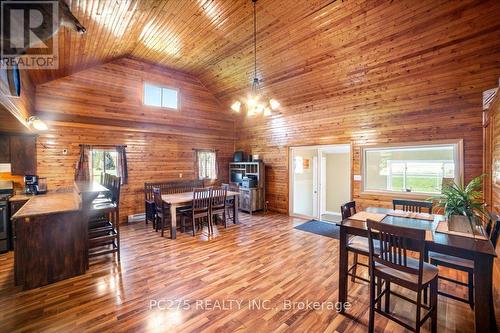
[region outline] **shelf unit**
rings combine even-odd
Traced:
[[[243,176],[248,176],[252,175],[257,177],[257,186],[253,188],[246,188],[240,187],[240,192],[239,209],[250,213],[251,215],[254,211],[263,210],[265,206],[265,165],[262,161],[255,162],[233,162],[229,163],[229,176],[232,172],[234,170],[243,172]]]

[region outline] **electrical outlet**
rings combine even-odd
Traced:
[[[183,176],[183,174],[181,173],[179,173],[179,178],[182,178]]]

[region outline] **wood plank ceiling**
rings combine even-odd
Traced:
[[[500,14],[499,1],[442,1],[428,0],[423,1],[351,0],[340,1],[324,0],[289,1],[285,0],[259,0],[257,4],[259,75],[270,94],[290,105],[331,95],[355,85],[364,85],[369,89],[372,82],[368,75],[377,75],[386,80],[394,79],[403,72],[412,73],[429,54],[430,49],[436,52],[456,41],[482,37],[490,52],[499,52],[500,24],[496,19]],[[61,29],[59,35],[59,70],[30,71],[30,77],[35,85],[64,76],[79,70],[125,56],[129,56],[194,74],[227,106],[231,100],[245,94],[252,78],[252,0],[198,0],[188,1],[170,0],[166,1],[154,0],[71,0],[70,5],[73,12],[87,29],[87,34],[81,35],[67,29]],[[472,50],[457,48],[454,52],[464,54]],[[392,68],[402,61],[406,62],[405,68]]]

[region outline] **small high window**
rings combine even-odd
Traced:
[[[178,110],[179,108],[179,91],[176,89],[154,85],[153,84],[145,83],[144,86],[144,105],[150,106],[166,108]]]

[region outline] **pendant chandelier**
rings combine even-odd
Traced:
[[[261,93],[260,82],[257,76],[257,54],[256,56],[257,49],[256,42],[257,44],[256,35],[256,4],[257,0],[252,0],[253,4],[253,23],[254,29],[253,33],[254,41],[254,77],[250,92],[246,99],[242,101],[238,100],[231,105],[231,109],[236,112],[240,112],[243,106],[245,108],[248,116],[254,116],[260,114],[267,116],[271,115],[272,110],[276,110],[280,105],[278,101],[272,98],[268,98]]]

